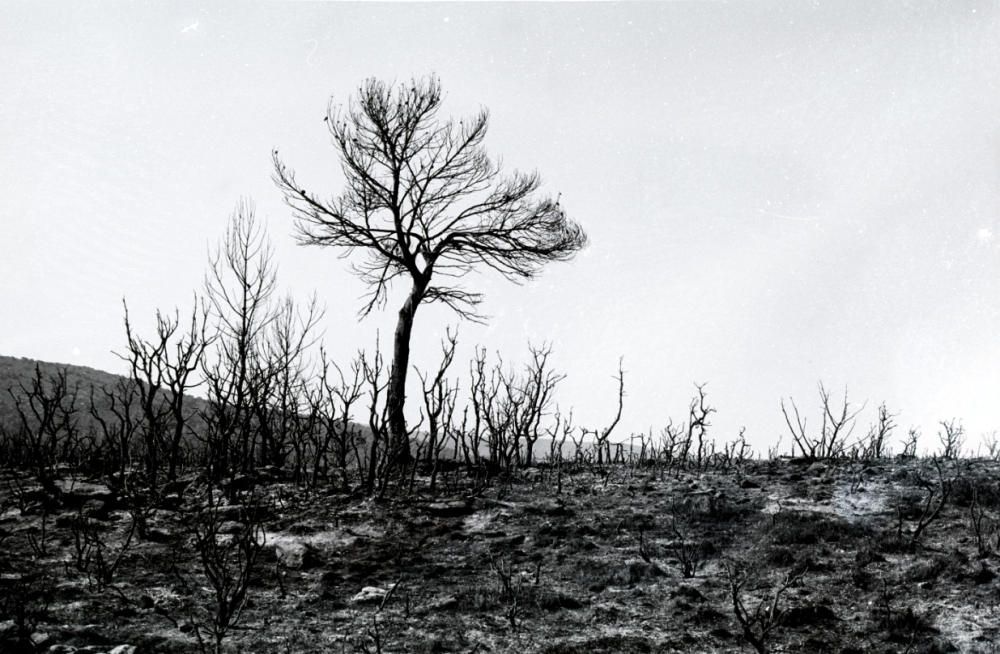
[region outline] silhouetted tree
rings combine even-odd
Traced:
[[[483,145],[489,120],[485,108],[469,119],[456,121],[438,117],[443,97],[439,80],[432,77],[397,85],[369,78],[345,106],[330,105],[325,119],[341,161],[346,184],[339,195],[329,200],[305,190],[274,151],[275,180],[295,214],[299,240],[302,244],[338,247],[346,257],[360,249],[365,254],[354,262],[354,271],[372,288],[361,312],[362,316],[385,304],[389,285],[398,278],[407,279],[411,288],[398,314],[387,394],[388,424],[395,460],[409,459],[404,412],[405,388],[414,315],[422,302],[442,302],[465,318],[482,319],[475,311],[483,296],[462,287],[458,281],[475,267],[486,266],[515,281],[532,278],[546,262],[570,259],[587,241],[579,224],[567,219],[557,200],[535,196],[541,181],[537,173],[502,174],[500,164],[490,159]]]
[[[190,408],[189,393],[200,384],[191,375],[199,369],[207,344],[205,330],[206,313],[204,307],[195,302],[188,331],[182,333],[179,311],[172,315],[156,311],[156,336],[148,340],[137,335],[132,326],[127,306],[123,301],[125,312],[124,321],[128,343],[127,351],[119,355],[129,366],[142,418],[139,431],[142,435],[147,481],[151,490],[156,490],[160,471],[166,457],[168,480],[176,479],[180,462],[184,435],[195,412]],[[127,398],[121,397],[123,404]]]
[[[19,420],[19,430],[16,437],[20,445],[12,449],[20,451],[21,462],[33,468],[38,481],[51,494],[56,494],[55,487],[58,463],[67,462],[78,443],[79,430],[77,401],[79,385],[68,383],[66,368],[61,368],[47,375],[42,373],[40,366],[36,362],[33,375],[27,387],[21,382],[17,383],[18,393],[11,387],[7,391],[13,401]]]
[[[229,474],[248,473],[256,462],[283,465],[304,402],[305,352],[312,343],[312,332],[322,313],[313,299],[301,309],[290,299],[277,302],[277,267],[273,260],[273,249],[262,224],[257,221],[252,202],[241,201],[232,215],[227,233],[211,259],[205,285],[210,318],[215,321],[212,350],[201,368],[207,387],[208,410],[204,414],[212,473],[217,479]]]

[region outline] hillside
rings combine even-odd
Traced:
[[[213,536],[211,553],[236,555],[232,545],[251,541],[256,559],[241,628],[229,631],[223,652],[484,652],[530,654],[737,652],[924,653],[995,652],[1000,633],[996,617],[999,501],[996,462],[895,459],[848,462],[750,461],[738,470],[685,470],[646,465],[568,470],[561,484],[538,469],[529,478],[475,491],[461,470],[446,475],[444,495],[429,494],[425,478],[414,495],[378,501],[344,494],[311,492],[283,482],[258,489],[265,511],[246,514],[240,506],[215,506],[201,483],[191,483],[182,506],[155,511],[147,538],[132,537],[129,514],[92,483],[74,481],[89,497],[97,519],[81,519],[77,509],[60,507],[46,525],[44,505],[34,502],[17,509],[27,486],[0,484],[0,528],[0,638],[0,651],[180,654],[199,650],[196,634],[210,629],[215,597],[203,577],[195,544],[207,530],[238,536]],[[75,559],[71,545],[79,534],[122,564],[102,580],[100,566],[85,557]],[[28,616],[22,628],[1,614]],[[232,580],[239,571],[228,558],[225,572]]]
[[[95,401],[99,409],[106,408],[102,401],[100,389],[111,389],[124,377],[88,367],[33,360],[35,359],[0,356],[0,424],[15,425],[18,419],[15,404],[8,390],[19,393],[19,384],[29,389],[37,364],[45,380],[52,377],[65,368],[68,388],[78,388],[77,408],[85,415],[89,406],[89,394],[92,387],[98,391],[95,395]]]

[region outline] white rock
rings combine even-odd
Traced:
[[[365,587],[351,599],[351,603],[368,603],[381,602],[389,592],[385,589],[374,587]]]

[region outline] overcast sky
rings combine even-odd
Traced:
[[[508,168],[535,169],[590,236],[590,248],[571,263],[551,265],[536,282],[519,288],[487,274],[469,284],[485,289],[489,326],[460,325],[464,358],[476,342],[519,361],[529,341],[554,343],[554,364],[568,375],[558,400],[576,407],[578,422],[598,426],[613,414],[615,365],[623,355],[628,393],[621,435],[684,418],[694,382],[707,382],[717,438],[733,438],[742,424],[757,447],[773,444],[784,430],[778,400],[791,395],[815,422],[817,381],[868,405],[864,423],[884,399],[904,426],[919,425],[931,447],[938,419],[960,418],[973,436],[1000,428],[1000,13],[996,2],[697,2],[598,4],[69,3],[4,3],[0,44],[0,354],[87,365],[121,373],[122,297],[147,329],[156,308],[188,307],[205,271],[207,257],[240,197],[253,198],[275,244],[282,288],[303,299],[314,290],[326,305],[325,343],[338,360],[391,335],[399,288],[385,313],[356,324],[362,286],[332,252],[294,245],[290,214],[270,179],[270,150],[277,148],[308,189],[334,195],[342,178],[323,121],[329,98],[342,102],[369,75],[396,81],[436,72],[447,94],[445,111],[459,117],[485,105],[492,114],[487,146]],[[426,307],[416,316],[415,363],[431,366],[444,328],[457,322],[444,308]]]

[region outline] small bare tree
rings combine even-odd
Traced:
[[[865,406],[853,410],[845,388],[843,403],[835,407],[830,394],[822,383],[819,383],[819,391],[821,406],[822,423],[818,434],[810,434],[807,430],[806,419],[801,416],[794,400],[789,400],[794,418],[794,423],[783,398],[780,405],[783,415],[794,442],[804,458],[811,459],[836,458],[843,455],[846,443],[850,438],[856,423],[856,419]]]
[[[588,434],[592,436],[595,442],[595,446],[597,451],[597,462],[600,466],[606,459],[607,463],[611,463],[611,455],[609,439],[620,421],[623,409],[623,404],[625,393],[624,382],[623,359],[619,357],[618,370],[614,378],[617,383],[617,410],[615,415],[607,427],[599,430],[583,430]]]
[[[204,413],[210,472],[216,481],[226,475],[249,472],[256,464],[283,465],[291,449],[296,430],[309,427],[302,418],[308,404],[306,381],[310,368],[305,353],[313,343],[315,327],[322,315],[314,297],[302,307],[289,298],[279,299],[277,295],[277,268],[273,260],[273,248],[249,201],[242,201],[232,215],[226,236],[212,256],[205,284],[209,316],[214,322],[213,347],[205,358],[202,373],[206,381],[209,407]]]
[[[95,399],[95,388],[91,386],[90,399],[90,414],[99,427],[102,437],[102,447],[105,454],[104,471],[117,476],[118,481],[123,481],[130,465],[133,441],[140,427],[140,422],[136,405],[138,393],[134,380],[121,378],[111,387],[102,387],[101,392],[104,398],[101,408]]]
[[[321,349],[320,362],[319,391],[314,395],[312,411],[318,418],[317,428],[307,433],[311,446],[310,456],[312,460],[311,483],[317,485],[321,475],[327,474],[331,461],[339,477],[339,487],[345,492],[350,489],[350,475],[351,455],[357,453],[361,436],[359,427],[351,422],[352,409],[362,396],[364,380],[362,360],[360,356],[353,361],[347,374],[327,357],[325,351]],[[304,452],[298,455],[299,460],[305,456]]]
[[[554,371],[548,366],[552,348],[547,344],[540,347],[529,346],[531,359],[525,367],[522,377],[508,376],[504,381],[506,409],[511,416],[511,425],[516,458],[526,466],[532,466],[534,446],[543,432],[540,421],[548,414],[556,386],[566,377]],[[524,457],[520,456],[520,443],[524,442]]]
[[[457,335],[448,330],[445,339],[442,343],[442,358],[435,376],[429,381],[428,376],[418,370],[417,374],[420,379],[424,409],[428,426],[424,447],[424,457],[431,471],[430,482],[430,492],[435,490],[438,470],[442,453],[447,444],[453,440],[457,443],[458,439],[455,435],[454,414],[459,387],[457,383],[447,380],[448,371],[454,359],[457,342]]]
[[[258,431],[254,414],[254,397],[260,398],[264,391],[253,387],[261,382],[262,349],[271,325],[277,318],[273,303],[277,285],[277,275],[272,248],[250,202],[241,201],[232,215],[226,236],[212,255],[205,283],[205,291],[215,330],[214,348],[203,364],[203,375],[206,381],[209,406],[204,414],[210,471],[214,480],[235,472],[248,470],[253,462]]]
[[[192,515],[188,523],[188,531],[198,558],[202,575],[210,590],[212,598],[207,612],[191,606],[195,636],[202,651],[220,654],[224,651],[223,642],[230,632],[239,622],[248,602],[252,582],[258,571],[258,563],[265,544],[262,501],[257,497],[250,497],[242,510],[240,530],[234,534],[224,534],[221,530],[224,520],[221,509],[224,501],[223,496],[210,491],[204,507]],[[193,596],[187,579],[174,568],[188,595]],[[206,635],[212,639],[208,642],[204,639]]]
[[[938,433],[938,439],[942,446],[941,457],[945,459],[956,459],[961,457],[965,442],[965,431],[963,426],[955,419],[948,421],[940,421],[941,429]]]
[[[497,362],[487,375],[486,352],[484,348],[477,349],[472,366],[471,402],[475,416],[474,423],[477,429],[485,428],[490,464],[509,470],[515,465],[532,465],[534,446],[543,433],[542,420],[547,415],[554,398],[555,387],[566,377],[552,370],[549,364],[551,346],[546,344],[540,347],[529,345],[531,358],[520,374],[513,369],[507,369],[498,354]]]
[[[983,434],[982,439],[982,445],[985,445],[987,457],[991,460],[996,461],[1000,461],[1000,439],[997,432],[993,431],[988,434]]]
[[[72,450],[76,447],[79,433],[77,400],[78,394],[78,385],[69,383],[65,367],[47,375],[42,373],[40,366],[36,363],[33,375],[28,385],[18,382],[18,392],[9,387],[8,392],[14,403],[19,422],[16,438],[22,442],[16,449],[21,450],[22,462],[33,470],[38,482],[51,494],[55,494],[56,467],[58,463],[69,460]]]
[[[152,490],[157,487],[157,478],[166,457],[167,479],[176,479],[183,440],[194,412],[189,407],[190,392],[200,384],[192,375],[199,369],[208,342],[205,331],[206,309],[196,301],[187,333],[181,333],[179,311],[170,316],[157,311],[155,337],[147,341],[135,333],[130,318],[127,305],[123,300],[125,329],[128,342],[127,352],[118,356],[129,365],[134,387],[137,392],[142,419],[140,426],[143,442],[147,482]]]
[[[346,255],[360,249],[366,255],[353,269],[372,290],[361,312],[363,316],[386,303],[390,283],[401,278],[409,281],[409,292],[399,311],[386,399],[393,461],[409,459],[404,407],[412,328],[417,309],[422,303],[441,302],[462,316],[475,319],[481,294],[466,290],[457,282],[474,268],[485,266],[514,281],[533,278],[547,262],[569,260],[587,241],[580,226],[567,219],[558,201],[535,197],[541,183],[539,175],[516,172],[507,177],[483,148],[489,119],[485,108],[472,118],[456,122],[438,117],[443,98],[440,82],[434,77],[396,85],[369,78],[346,107],[331,105],[325,120],[340,158],[347,186],[332,201],[307,191],[274,151],[274,179],[296,216],[299,239],[302,244],[336,247]]]
[[[970,480],[972,493],[969,507],[970,527],[976,540],[979,559],[984,559],[1000,549],[1000,523],[995,516],[991,516],[980,500],[980,484]]]
[[[888,455],[888,441],[897,425],[895,421],[899,414],[890,413],[884,401],[878,408],[876,422],[870,427],[866,436],[859,444],[859,456],[863,459],[879,459]]]
[[[701,468],[706,454],[705,447],[705,437],[707,429],[711,425],[708,421],[711,414],[716,410],[707,404],[706,399],[705,384],[696,384],[697,394],[691,401],[689,408],[689,413],[687,443],[696,444],[695,455],[696,467]]]
[[[757,599],[756,603],[748,606],[744,596],[744,589],[751,576],[738,564],[731,563],[726,565],[730,589],[730,597],[734,614],[741,628],[744,639],[753,646],[758,654],[765,654],[769,651],[768,642],[773,631],[779,626],[783,612],[780,604],[783,594],[804,575],[805,570],[801,569],[788,573]]]
[[[915,458],[917,455],[917,446],[920,435],[920,430],[915,427],[911,427],[908,432],[901,455],[905,458]]]
[[[941,460],[935,457],[932,462],[936,472],[936,480],[927,479],[918,473],[917,478],[917,483],[924,493],[919,515],[916,520],[916,524],[910,536],[909,543],[911,547],[915,547],[919,542],[924,531],[938,518],[948,502],[956,482],[960,475],[945,476],[944,467]],[[897,535],[901,540],[902,534],[902,519],[900,518]]]

